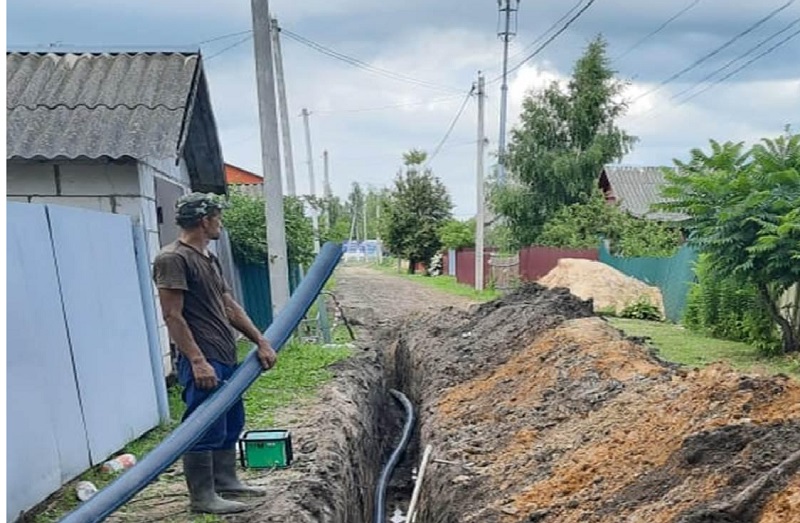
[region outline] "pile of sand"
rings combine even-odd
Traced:
[[[605,264],[596,261],[581,259],[564,258],[559,260],[557,266],[545,276],[539,280],[540,284],[551,289],[561,287],[569,289],[572,294],[584,300],[592,299],[594,303],[594,311],[599,312],[605,312],[613,310],[615,314],[620,314],[625,307],[643,299],[656,306],[664,317],[664,307],[661,292],[657,287],[652,287]]]

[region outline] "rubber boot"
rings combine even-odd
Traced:
[[[236,450],[233,449],[213,451],[214,476],[215,488],[217,493],[225,495],[243,496],[247,497],[266,496],[266,488],[249,486],[243,483],[237,478],[236,471]]]
[[[242,512],[248,509],[248,505],[240,502],[223,499],[214,491],[214,480],[213,457],[211,450],[200,452],[189,452],[183,455],[184,472],[190,496],[190,505],[193,512],[216,514],[226,514]]]

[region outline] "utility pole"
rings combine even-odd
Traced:
[[[257,90],[259,105],[260,128],[267,237],[269,272],[273,318],[282,311],[289,299],[289,277],[282,188],[277,109],[273,63],[270,16],[268,0],[251,0],[253,27]]]
[[[500,124],[498,144],[498,181],[502,186],[505,182],[506,175],[505,170],[507,102],[508,84],[507,85],[508,54],[509,42],[516,34],[517,16],[520,0],[498,0],[499,13],[504,29],[498,32],[498,36],[503,39],[503,58],[500,111]]]
[[[275,69],[277,81],[281,127],[281,132],[287,187],[287,194],[290,196],[296,196],[296,190],[295,177],[288,111],[288,106],[286,94],[280,39],[280,30],[277,19],[271,19],[273,49],[275,56]]]
[[[312,197],[316,198],[316,189],[314,172],[313,167],[313,158],[309,122],[309,113],[307,109],[303,107],[302,114],[305,131],[307,159],[310,188],[310,193]],[[316,254],[320,249],[319,228],[318,215],[316,207],[312,205],[311,207],[312,223],[314,235],[314,248]]]
[[[486,141],[484,133],[484,121],[485,83],[483,75],[479,72],[477,89],[478,103],[477,159],[476,166],[477,166],[476,189],[477,196],[476,229],[475,260],[475,289],[480,292],[484,287],[484,224],[485,220],[484,211],[485,204],[484,199],[484,165],[485,145]]]
[[[325,225],[328,230],[331,226],[329,208],[331,195],[332,195],[329,176],[329,158],[328,151],[324,150],[323,154],[324,166],[323,196],[324,198],[326,207],[324,213]]]

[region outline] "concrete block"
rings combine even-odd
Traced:
[[[29,203],[29,198],[25,196],[9,196],[5,199],[7,199],[7,201],[23,203]]]
[[[93,196],[78,197],[76,196],[60,196],[36,197],[31,197],[31,203],[51,204],[72,207],[76,207],[98,211],[112,213],[111,199],[109,197]]]
[[[139,202],[143,221],[142,222],[146,231],[158,231],[158,222],[157,217],[156,202],[151,199],[146,199],[142,198]]]
[[[155,182],[155,171],[149,166],[142,163],[137,163],[137,170],[139,179],[140,193],[143,197],[155,199],[156,195]]]
[[[142,206],[143,208],[142,202],[146,201],[139,197],[118,196],[114,196],[113,199],[115,206],[114,212],[117,214],[122,214],[130,216],[134,218],[135,223],[141,223]]]
[[[53,165],[47,163],[7,161],[6,193],[10,196],[28,196],[32,195],[43,196],[53,196],[57,194],[56,190],[55,175]]]
[[[138,171],[135,164],[121,164],[78,162],[59,163],[61,195],[67,196],[114,195],[139,196],[140,192]]]

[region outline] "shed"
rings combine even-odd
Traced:
[[[666,182],[663,168],[651,166],[636,166],[606,165],[601,172],[598,181],[599,188],[603,191],[607,202],[617,203],[623,210],[636,217],[655,221],[676,222],[685,220],[687,216],[680,213],[668,212],[653,210],[652,205],[666,201],[661,195],[661,190]]]

